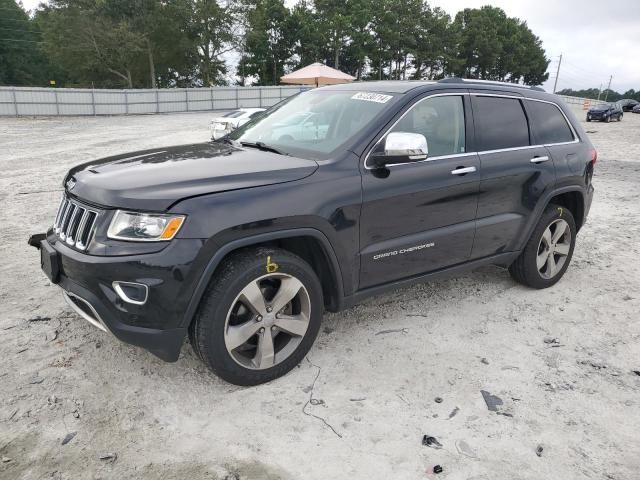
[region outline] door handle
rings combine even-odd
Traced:
[[[538,156],[531,159],[530,162],[536,164],[545,162],[550,160],[551,159],[547,156]]]
[[[453,170],[451,172],[452,175],[464,175],[468,173],[472,173],[477,171],[475,166],[470,166],[472,167],[460,167]]]

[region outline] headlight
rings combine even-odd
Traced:
[[[184,222],[185,216],[181,215],[149,214],[133,212],[129,212],[117,210],[110,224],[107,234],[109,238],[113,239],[133,241],[168,241],[174,238]]]

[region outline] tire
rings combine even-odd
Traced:
[[[618,118],[618,122],[622,121],[623,115],[624,114],[620,114]]]
[[[298,365],[310,349],[319,331],[324,308],[321,283],[312,268],[301,258],[285,250],[260,247],[253,249],[243,249],[223,261],[212,279],[189,329],[189,338],[196,353],[211,370],[227,382],[242,386],[258,385],[282,376]],[[277,312],[272,311],[272,306],[277,309],[294,290],[296,295]],[[292,334],[285,327],[296,333]]]
[[[591,118],[589,117],[587,117],[586,120],[586,122],[591,122]]]
[[[509,266],[509,271],[514,280],[522,284],[538,289],[550,287],[561,279],[570,263],[575,245],[577,229],[572,213],[567,208],[554,204],[550,204],[545,210],[520,256]],[[553,243],[556,232],[560,233],[559,228],[565,228],[564,233]],[[547,259],[539,269],[538,259],[544,260],[545,256]],[[556,268],[552,268],[550,257]],[[571,237],[566,237],[568,232]]]
[[[605,117],[605,121],[606,123],[610,123],[611,119],[611,118],[612,117],[609,116]]]

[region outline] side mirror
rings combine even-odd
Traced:
[[[391,132],[377,144],[369,158],[372,162],[375,168],[382,168],[388,165],[415,162],[425,160],[428,155],[428,145],[425,136],[421,134],[406,132]]]

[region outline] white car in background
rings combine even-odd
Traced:
[[[300,112],[281,122],[273,125],[273,138],[277,140],[298,140],[303,141],[324,139],[328,133],[329,123],[325,118],[324,114],[315,112]]]
[[[210,124],[211,132],[211,136],[214,141],[221,138],[237,128],[243,125],[266,110],[263,108],[241,108],[227,113],[222,116],[213,119]]]

